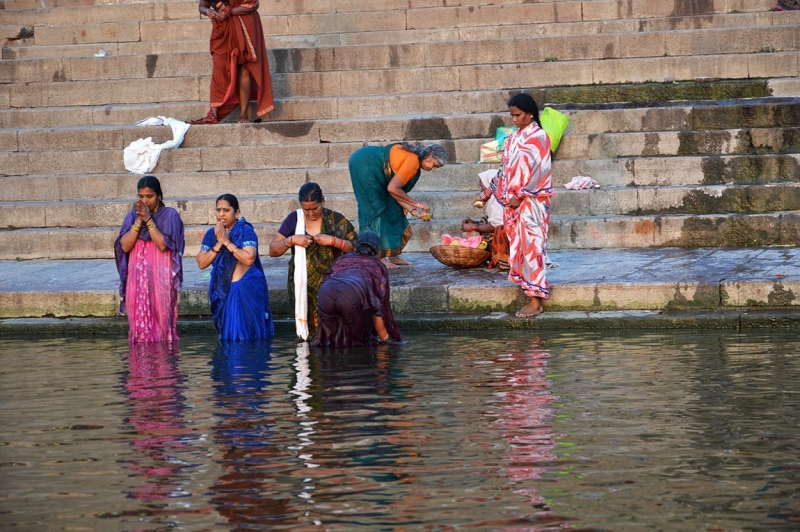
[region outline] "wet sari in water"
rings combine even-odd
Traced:
[[[337,259],[330,267],[319,290],[317,302],[319,325],[316,335],[310,345],[324,347],[352,347],[378,344],[372,322],[373,316],[380,316],[391,339],[396,342],[403,342],[403,337],[397,327],[390,304],[390,291],[387,267],[376,257],[350,252]]]
[[[267,339],[274,335],[274,325],[270,309],[267,284],[262,264],[258,255],[258,240],[252,225],[241,217],[229,231],[230,240],[239,248],[256,247],[256,259],[239,281],[231,282],[238,261],[224,246],[213,260],[209,289],[209,299],[215,326],[219,335],[219,339],[237,341]],[[206,233],[200,249],[210,251],[217,243],[213,226]]]
[[[365,146],[353,153],[349,160],[349,171],[358,207],[359,231],[371,230],[380,235],[383,256],[395,256],[400,254],[411,237],[411,229],[404,209],[388,191],[388,185],[395,173],[389,162],[392,145],[383,146]],[[417,172],[401,189],[407,193],[411,191],[419,179],[421,170]]]
[[[178,340],[177,329],[177,300],[182,281],[182,257],[184,250],[184,227],[181,219],[175,208],[163,207],[152,214],[152,218],[164,238],[167,250],[161,251],[154,243],[147,227],[143,224],[133,248],[126,254],[120,244],[121,237],[131,229],[138,217],[134,209],[126,215],[114,247],[116,263],[120,278],[120,313],[127,314],[129,325],[129,342],[134,343],[171,342]]]
[[[313,338],[318,323],[317,308],[317,294],[325,273],[333,262],[342,255],[343,251],[334,247],[320,245],[314,242],[306,249],[307,267],[307,283],[308,311],[307,320],[309,331],[309,338]],[[321,233],[349,241],[354,244],[357,236],[355,229],[348,219],[339,213],[323,207]],[[294,210],[284,220],[278,232],[286,237],[296,234],[297,214]],[[290,306],[293,310],[295,304],[294,287],[294,247],[292,247],[292,258],[289,262],[287,286]]]

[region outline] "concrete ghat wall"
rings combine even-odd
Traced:
[[[548,311],[594,311],[736,309],[755,307],[783,308],[800,306],[800,249],[781,247],[739,249],[643,249],[564,250],[551,253],[551,258],[561,266],[548,270],[548,278],[553,287],[552,298],[545,304]],[[0,318],[90,316],[115,316],[119,303],[117,289],[119,282],[113,261],[105,260],[82,260],[78,261],[0,261],[0,279],[10,279],[9,271],[15,268],[17,277],[29,280],[23,286],[16,280],[0,281]],[[525,300],[518,287],[507,280],[505,273],[483,268],[456,270],[442,266],[429,254],[407,254],[414,266],[393,271],[391,277],[393,309],[401,314],[467,315],[514,312]],[[198,270],[195,261],[187,259],[184,264],[184,285],[180,295],[179,315],[189,318],[209,315],[207,292],[208,277]],[[263,258],[273,312],[278,316],[290,316],[286,287],[286,266],[288,256],[279,259]]]

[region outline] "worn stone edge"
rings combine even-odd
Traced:
[[[407,314],[395,315],[398,325],[402,331],[511,330],[556,331],[580,329],[611,330],[680,329],[731,330],[761,328],[800,328],[800,309],[789,308],[779,309],[726,309],[702,311],[590,311],[548,312],[534,319],[521,319],[507,313],[499,312],[479,315],[429,314]],[[126,335],[128,328],[127,319],[120,317],[101,318],[16,318],[0,319],[0,337],[18,336],[73,335],[89,336]],[[212,319],[178,319],[179,334],[214,333],[214,328]],[[276,335],[285,336],[294,334],[294,322],[288,318],[276,319]]]

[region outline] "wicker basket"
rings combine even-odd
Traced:
[[[444,245],[430,247],[430,253],[441,263],[447,266],[455,268],[472,268],[480,266],[486,263],[491,257],[491,252],[484,250],[462,246]]]

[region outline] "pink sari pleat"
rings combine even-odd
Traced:
[[[126,288],[127,312],[129,324],[129,342],[134,343],[172,342],[178,340],[177,329],[177,295],[172,278],[172,260],[171,251],[160,251],[153,242],[138,239],[129,256],[129,267]]]

